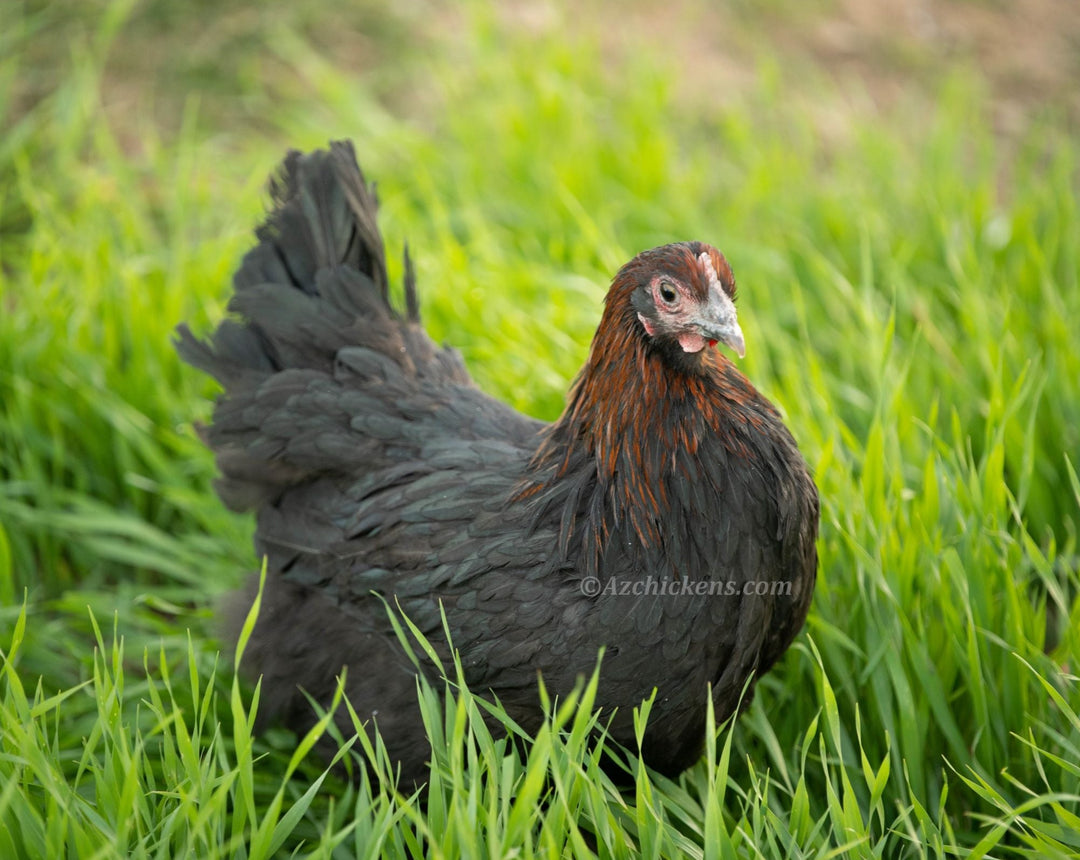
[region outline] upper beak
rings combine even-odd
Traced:
[[[746,353],[744,337],[740,327],[736,321],[733,321],[730,327],[719,331],[716,340],[727,345],[737,354],[739,358],[744,358]]]
[[[745,357],[745,340],[737,319],[735,306],[730,297],[717,285],[711,289],[708,303],[703,307],[701,312],[694,322],[702,336],[712,341],[719,341],[731,348],[740,358]]]

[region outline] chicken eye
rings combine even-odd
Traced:
[[[677,292],[671,283],[667,281],[662,281],[659,285],[659,292],[661,297],[665,303],[672,304],[674,303],[677,297]]]

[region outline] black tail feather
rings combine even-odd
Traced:
[[[228,308],[241,319],[223,321],[207,345],[195,339],[185,325],[178,328],[177,347],[183,359],[216,377],[228,390],[252,371],[261,376],[287,368],[331,369],[337,350],[350,345],[363,345],[392,354],[399,360],[403,321],[390,305],[384,245],[377,223],[378,200],[373,186],[367,185],[350,141],[336,141],[326,150],[305,154],[290,150],[270,185],[272,210],[256,232],[259,243],[245,256],[234,278],[234,293]],[[411,263],[406,259],[406,289],[407,321],[419,323],[419,309]]]
[[[419,304],[411,259],[405,258],[404,313],[397,312],[389,302],[384,247],[376,221],[377,201],[374,189],[365,182],[350,143],[333,143],[328,151],[289,154],[271,185],[273,209],[256,232],[258,244],[245,256],[235,277],[230,313],[206,342],[195,338],[185,325],[178,327],[176,345],[182,358],[216,378],[226,390],[218,399],[211,424],[201,429],[204,440],[215,451],[222,477],[217,486],[220,496],[234,509],[257,508],[280,498],[289,489],[326,474],[359,472],[400,455],[399,446],[416,446],[417,416],[440,416],[424,425],[434,436],[465,432],[487,413],[464,395],[470,407],[454,411],[445,392],[473,387],[458,353],[434,345],[419,323]],[[521,417],[513,413],[509,424],[515,428]]]
[[[276,177],[271,180],[270,189],[273,207],[265,222],[255,232],[261,244],[246,258],[235,280],[236,290],[265,281],[265,274],[274,274],[273,282],[279,282],[282,269],[294,286],[305,292],[315,293],[315,274],[321,269],[343,266],[362,272],[371,278],[382,300],[389,301],[384,245],[377,223],[378,200],[373,186],[368,185],[357,163],[353,144],[348,141],[334,141],[329,150],[303,154],[294,150],[288,153]],[[273,254],[281,268],[275,269]]]
[[[404,250],[404,285],[407,319],[414,323],[420,323],[419,301],[416,289],[415,273],[410,253],[406,242]]]

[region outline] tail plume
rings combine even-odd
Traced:
[[[195,338],[185,324],[178,327],[176,345],[182,358],[216,378],[224,387],[211,424],[199,430],[216,455],[223,476],[217,486],[222,498],[234,509],[257,507],[288,489],[326,472],[351,472],[376,461],[388,439],[362,429],[363,421],[389,421],[394,437],[407,435],[409,424],[400,418],[401,402],[420,395],[421,386],[472,386],[458,353],[436,347],[422,329],[411,259],[405,258],[405,315],[398,313],[390,304],[384,245],[377,223],[377,197],[358,166],[351,142],[334,142],[329,149],[306,154],[291,151],[270,186],[273,208],[256,233],[257,245],[245,256],[235,277],[229,315],[205,341]]]
[[[236,316],[223,322],[207,344],[196,340],[185,325],[179,326],[177,348],[185,360],[216,377],[228,390],[247,376],[261,377],[289,368],[331,371],[338,350],[351,345],[373,349],[401,361],[402,318],[390,306],[384,244],[377,223],[378,200],[373,187],[368,185],[358,165],[351,141],[332,142],[330,149],[306,154],[291,150],[271,184],[272,211],[255,233],[259,243],[245,256],[234,278],[234,293],[228,309]],[[407,263],[406,296],[408,322],[419,323],[419,311],[411,265]]]

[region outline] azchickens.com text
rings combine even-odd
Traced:
[[[608,596],[683,596],[687,597],[744,596],[792,596],[792,583],[788,580],[751,580],[743,582],[732,580],[699,580],[658,578],[648,574],[645,578],[629,579],[613,577],[605,580],[595,577],[584,577],[579,584],[582,594],[589,597]]]

